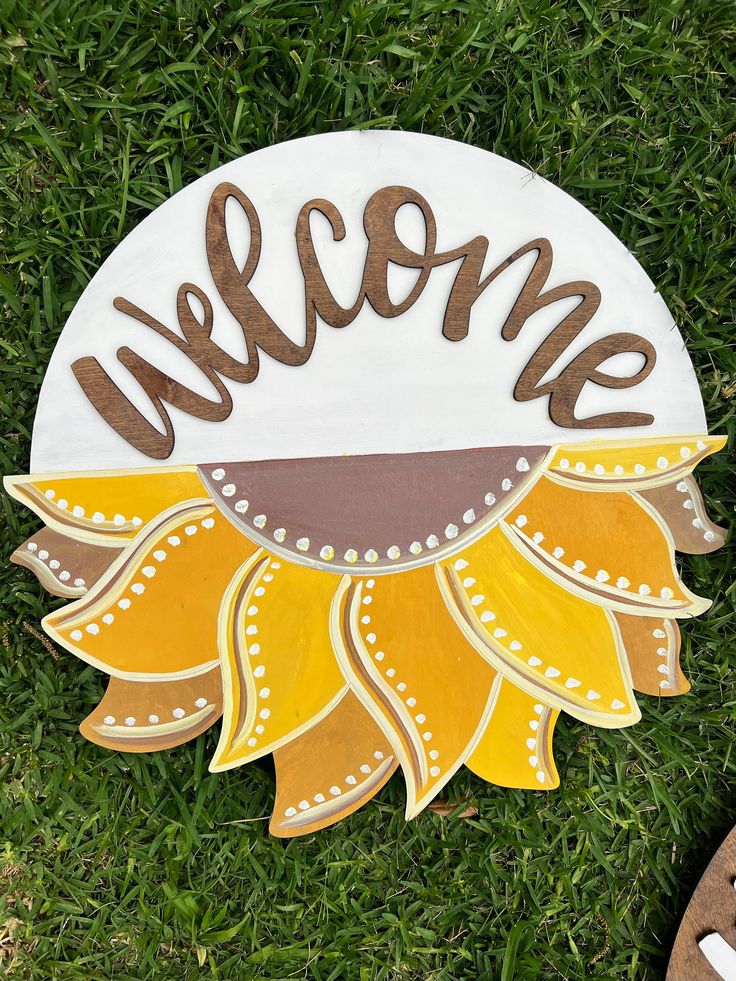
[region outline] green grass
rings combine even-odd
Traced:
[[[216,736],[152,757],[115,755],[84,742],[76,728],[102,691],[102,676],[64,652],[52,655],[35,630],[50,601],[28,572],[7,565],[7,555],[35,527],[26,513],[5,499],[0,572],[0,973],[15,979],[395,979],[660,979],[679,917],[707,857],[736,818],[734,591],[729,582],[730,550],[685,562],[690,587],[715,599],[712,611],[685,628],[684,663],[694,691],[668,702],[642,696],[643,720],[630,731],[597,731],[565,717],[555,741],[563,788],[549,796],[493,788],[463,771],[451,783],[451,796],[476,802],[480,815],[470,820],[424,814],[407,826],[402,818],[403,786],[396,776],[373,803],[331,831],[286,843],[268,837],[266,820],[275,790],[270,763],[212,776],[206,770]],[[639,258],[677,317],[698,370],[712,432],[733,432],[736,385],[732,310],[736,274],[729,267],[734,201],[734,46],[733,9],[729,2],[473,2],[233,3],[0,0],[1,113],[0,184],[2,330],[0,465],[5,473],[27,472],[33,411],[45,366],[62,325],[92,274],[123,236],[168,195],[215,166],[278,141],[337,128],[395,127],[453,137],[499,152],[551,178],[597,214]],[[699,470],[715,518],[729,524],[735,494],[726,452]]]

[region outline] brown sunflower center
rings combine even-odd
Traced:
[[[222,511],[253,540],[302,564],[316,565],[336,571],[372,571],[379,573],[425,564],[476,538],[523,493],[550,448],[543,446],[510,446],[407,454],[390,454],[208,464],[199,467],[200,474]]]

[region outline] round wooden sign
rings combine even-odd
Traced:
[[[107,259],[76,305],[58,341],[39,397],[29,474],[6,479],[9,492],[43,518],[45,528],[19,547],[12,559],[34,571],[48,590],[73,602],[43,619],[44,630],[59,644],[111,676],[106,695],[80,727],[87,738],[114,750],[143,751],[176,745],[223,721],[211,769],[225,770],[274,753],[278,786],[271,831],[286,837],[325,827],[367,802],[400,766],[407,785],[407,818],[420,812],[463,764],[496,784],[547,791],[558,784],[551,739],[560,710],[603,728],[631,725],[640,717],[634,692],[667,697],[688,690],[678,662],[680,621],[708,608],[678,579],[673,551],[706,552],[720,546],[723,533],[709,521],[691,472],[725,440],[708,436],[700,393],[683,341],[663,301],[633,256],[597,219],[558,188],[505,159],[459,143],[407,133],[363,132],[318,136],[279,145],[234,161],[193,183],[147,217]]]

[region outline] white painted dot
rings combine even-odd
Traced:
[[[325,796],[321,793],[319,793],[314,796],[314,799],[315,803],[320,804],[325,802]]]
[[[402,682],[396,685],[398,691],[403,693],[406,689],[407,687],[406,683]]]
[[[30,541],[27,545],[27,549],[28,551],[33,553],[33,552],[37,551],[38,547],[36,543]]]
[[[74,581],[74,585],[77,587],[84,587],[86,584],[84,579],[80,578],[76,578]]]
[[[76,629],[71,632],[70,636],[73,641],[77,642],[81,640],[83,636],[82,631]]]
[[[259,717],[265,720],[269,718],[271,714],[270,709],[266,708],[262,708],[259,713]]]
[[[542,770],[536,772],[536,778],[541,785],[542,784],[546,782],[546,776]]]
[[[466,577],[463,581],[464,588],[468,589],[472,587],[476,583],[476,579],[472,577]]]
[[[462,558],[458,558],[454,563],[454,570],[461,571],[468,567],[468,562]]]
[[[565,470],[569,468],[570,464],[568,459],[566,458],[561,458],[558,465],[561,469]]]
[[[261,597],[266,594],[264,593],[266,592],[265,587],[261,586],[258,586],[254,591],[254,595],[257,597]]]
[[[265,727],[261,724],[259,724],[255,726],[255,731],[258,735],[262,735],[265,731]]]
[[[559,560],[566,554],[563,548],[559,546],[554,548],[552,553],[553,557]]]
[[[79,505],[75,505],[72,510],[72,514],[76,517],[82,517],[85,513],[85,509]]]
[[[256,643],[252,643],[248,649],[249,655],[254,656],[258,656],[260,652],[261,648],[260,649],[260,644]]]
[[[619,476],[623,475],[624,471],[624,469],[622,465],[618,464],[614,467],[614,473]]]
[[[105,515],[100,512],[95,512],[92,517],[93,523],[98,524],[105,522]]]
[[[257,615],[260,609],[255,605],[250,605],[246,610],[247,615],[252,617]]]
[[[67,581],[72,577],[68,570],[63,570],[58,577],[60,581],[65,582]]]
[[[173,547],[178,547],[181,543],[181,539],[177,536],[174,535],[167,538],[167,542]]]
[[[364,774],[370,774],[371,772],[371,768],[370,766],[366,764],[362,764],[360,767],[360,771]]]
[[[246,635],[253,636],[258,633],[258,628],[256,624],[251,624],[246,627]]]
[[[376,639],[376,634],[372,632],[371,632],[366,635],[366,639],[368,643],[372,644],[375,643]]]
[[[645,466],[641,464],[636,464],[634,467],[634,472],[638,475],[644,474],[646,470]]]
[[[172,710],[172,716],[176,719],[180,719],[186,716],[186,711],[182,707],[178,707]]]
[[[365,552],[364,557],[365,561],[372,564],[378,560],[378,553],[374,549],[370,549]]]
[[[427,742],[432,740],[433,736],[433,734],[429,731],[427,731],[422,734],[422,739]]]
[[[533,534],[532,539],[533,542],[538,545],[544,541],[544,535],[538,531]]]
[[[114,615],[111,613],[107,613],[103,615],[102,620],[106,625],[111,625],[114,621]]]
[[[299,551],[307,551],[310,547],[310,539],[307,537],[299,537],[296,542],[296,546]],[[347,553],[346,556],[347,559]]]
[[[666,469],[668,465],[668,461],[666,457],[660,456],[657,460],[657,467],[661,470]]]
[[[463,515],[463,519],[464,523],[469,524],[473,523],[476,519],[475,511],[472,508],[465,511]]]
[[[184,528],[185,533],[188,537],[192,537],[196,534],[198,529],[196,525],[189,525]]]
[[[683,502],[683,508],[689,510],[693,510],[694,508],[694,502],[689,498]]]
[[[437,536],[432,534],[427,537],[426,542],[427,547],[431,549],[437,548],[439,544],[439,540]]]
[[[273,532],[273,536],[274,540],[278,543],[282,543],[285,539],[286,535],[286,530],[283,528],[278,528]]]
[[[673,590],[668,587],[663,587],[660,591],[660,597],[664,599],[669,600],[673,598],[674,594]]]
[[[66,510],[68,506],[68,502],[67,500],[62,498],[57,503],[57,507],[62,510]]]
[[[225,474],[225,470],[221,468],[215,468],[211,473],[212,479],[219,482],[224,478]]]
[[[496,497],[491,491],[485,494],[484,500],[486,505],[491,506],[496,503]]]
[[[527,524],[528,520],[527,516],[523,514],[519,514],[515,519],[515,523],[519,528],[523,528]]]
[[[150,714],[148,718],[149,723],[154,725],[159,723],[159,716],[155,714]]]
[[[435,765],[434,765],[430,767],[430,775],[435,778],[440,775],[440,771],[441,772],[439,767]]]
[[[486,597],[482,594],[475,594],[471,599],[471,603],[473,606],[477,606],[483,603]]]
[[[124,723],[125,725],[129,727],[133,727],[135,725],[136,721],[135,717],[130,716],[125,718]]]
[[[659,685],[660,689],[669,689],[671,686],[670,682],[664,680],[662,681],[661,681]]]
[[[261,699],[266,699],[270,697],[270,688],[266,687],[259,690],[258,694]]]
[[[703,523],[701,519],[699,518],[695,518],[692,522],[692,526],[698,529],[702,529],[703,527]]]
[[[206,699],[202,697],[198,697],[194,702],[195,707],[200,709],[204,708],[208,704]]]
[[[518,651],[522,650],[522,644],[516,640],[513,640],[509,646],[511,651]]]
[[[52,500],[54,499],[56,492],[52,489],[48,489],[45,491],[45,495],[47,499]]]
[[[485,610],[481,613],[480,618],[481,622],[485,623],[493,621],[496,619],[495,613],[489,610]]]
[[[596,691],[591,689],[587,691],[586,698],[592,701],[600,699],[601,697],[600,693],[596,692]]]
[[[256,528],[260,529],[264,528],[267,522],[267,517],[263,514],[257,514],[253,519],[253,524]]]
[[[335,785],[331,786],[329,791],[332,796],[338,796],[342,794],[341,788]]]
[[[353,548],[350,548],[345,551],[344,558],[348,563],[353,564],[358,561],[359,555],[357,551]]]
[[[393,668],[388,668],[386,672],[386,676],[389,678],[393,678],[396,674],[396,670]]]
[[[421,725],[422,724],[426,722],[426,716],[424,713],[420,713],[416,715],[415,719],[417,723]]]
[[[371,617],[369,615],[365,615],[361,617],[361,623],[365,625],[369,625],[371,621]]]
[[[155,567],[151,566],[146,566],[141,569],[142,574],[148,578],[152,578],[156,575],[156,571]]]
[[[457,525],[451,523],[446,526],[445,531],[445,536],[449,539],[454,539],[459,534],[459,529]]]
[[[508,478],[504,478],[501,483],[501,487],[504,492],[508,492],[513,486],[512,481]]]
[[[666,637],[666,633],[662,628],[657,628],[651,632],[653,637],[661,639]]]
[[[371,578],[371,579],[366,580],[365,585],[368,590],[373,589],[375,585],[375,579]]]
[[[373,755],[376,760],[380,761],[384,759],[384,753],[380,751],[375,751]]]
[[[666,648],[662,647],[658,647],[657,650],[657,655],[661,657],[667,657],[668,655],[668,651]]]
[[[123,610],[127,610],[131,605],[131,601],[127,598],[122,598],[117,604],[119,608]]]
[[[698,440],[696,444],[696,446],[697,450],[702,452],[703,451],[707,449],[707,444],[702,440]]]
[[[595,474],[599,476],[605,474],[605,467],[600,464],[595,464],[593,469]]]
[[[617,588],[624,590],[628,589],[631,585],[629,580],[625,577],[621,576],[616,580],[616,584]]]
[[[536,656],[532,655],[527,662],[531,667],[537,667],[541,665],[542,661]]]
[[[529,737],[526,741],[526,746],[531,750],[535,749],[537,744],[537,740],[533,737]]]
[[[686,481],[682,480],[682,481],[678,482],[676,486],[676,490],[681,493],[689,493],[689,489],[688,485]]]
[[[546,678],[555,678],[557,677],[562,673],[554,667],[551,666],[546,669],[544,673]]]
[[[249,505],[249,501],[246,499],[239,499],[233,506],[235,511],[239,514],[244,514],[248,511]]]
[[[612,709],[617,710],[622,709],[626,707],[625,703],[617,699],[614,699],[611,704]]]
[[[104,717],[103,722],[106,725],[110,726],[115,725],[116,720],[114,716],[108,715]]]
[[[357,781],[354,775],[350,774],[351,775],[346,776],[345,781],[347,783],[350,785],[356,785]]]
[[[419,541],[413,541],[409,547],[409,551],[414,555],[419,555],[423,551],[423,547]]]
[[[395,560],[399,558],[401,554],[399,547],[395,545],[388,547],[387,553],[387,557],[392,560]]]
[[[533,708],[535,714],[540,715],[541,715],[544,709],[543,705],[539,703],[536,703]]]
[[[222,492],[223,496],[227,497],[231,497],[235,495],[236,491],[236,487],[233,483],[228,483],[222,487]]]
[[[507,636],[507,631],[499,627],[497,627],[493,632],[493,636],[499,639]]]
[[[297,810],[292,806],[288,808],[287,808],[284,813],[287,818],[293,817],[297,814]]]
[[[38,552],[38,557],[43,561],[45,561],[49,556],[48,550],[42,549]]]
[[[520,457],[516,463],[516,470],[519,472],[528,472],[530,468],[528,460],[524,457]]]
[[[596,572],[595,577],[596,581],[603,583],[607,582],[610,578],[610,574],[605,570],[601,569]]]
[[[113,517],[113,522],[114,526],[119,527],[125,524],[125,516],[117,512]]]
[[[667,674],[669,673],[669,669],[667,665],[668,664],[660,664],[657,668],[658,673]]]
[[[201,525],[204,529],[208,530],[215,526],[215,519],[211,517],[206,517],[201,521]]]
[[[536,768],[538,764],[538,756],[534,755],[530,755],[528,758],[528,762],[529,762],[531,766]]]
[[[575,463],[575,471],[579,473],[584,473],[587,469],[585,464],[582,460]]]
[[[406,699],[406,703],[408,707],[412,708],[416,706],[416,698],[412,697],[410,697]]]
[[[375,660],[379,661],[379,662],[383,660],[385,656],[384,652],[379,650],[379,651],[375,652],[374,656]]]
[[[538,720],[532,720],[528,723],[530,730],[531,728],[534,732],[538,730],[540,724]]]
[[[307,800],[303,800],[299,802],[298,807],[300,810],[304,811],[309,809],[311,805],[310,804]]]
[[[639,586],[638,591],[640,595],[645,596],[651,594],[651,587],[647,584],[644,583]]]
[[[254,677],[259,678],[263,677],[266,672],[266,668],[262,665],[258,665],[253,672]]]
[[[247,741],[247,745],[252,748],[256,746],[258,740],[254,737],[250,737]]]
[[[164,550],[158,549],[152,553],[153,557],[156,561],[161,562],[165,560],[167,556],[167,554]]]
[[[707,530],[703,536],[706,541],[711,542],[716,541],[716,536],[713,531]]]
[[[132,519],[132,523],[135,527],[139,527],[143,523],[141,518],[135,515]]]
[[[369,595],[365,595],[362,599],[362,604],[364,605],[368,605],[372,604],[373,600],[373,597]]]
[[[573,677],[568,677],[565,683],[565,687],[569,689],[573,689],[578,687],[581,685],[581,681]]]
[[[572,566],[573,570],[577,572],[581,572],[586,569],[586,565],[583,561],[578,559],[574,561]]]
[[[88,633],[94,636],[99,634],[99,625],[95,623],[90,623],[85,628]]]

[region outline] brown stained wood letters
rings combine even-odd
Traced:
[[[71,365],[76,378],[94,408],[124,440],[152,459],[166,459],[173,451],[176,436],[165,403],[203,420],[222,421],[230,415],[234,402],[223,379],[243,384],[254,382],[259,372],[261,351],[284,365],[303,366],[313,352],[318,317],[331,328],[344,328],[353,322],[367,301],[381,318],[398,318],[417,301],[435,267],[461,260],[446,304],[442,333],[450,342],[460,342],[468,335],[473,304],[501,273],[526,254],[536,253],[536,260],[503,326],[501,336],[512,343],[533,313],[559,300],[580,296],[580,303],[549,332],[520,373],[512,393],[518,402],[547,396],[549,418],[560,428],[583,429],[649,426],[655,417],[641,412],[604,413],[580,419],[575,413],[578,399],[586,382],[619,390],[637,385],[651,374],[657,355],[652,345],[639,335],[619,331],[590,344],[553,378],[542,385],[542,379],[590,321],[600,306],[600,290],[590,281],[576,281],[545,290],[553,259],[552,244],[542,237],[525,244],[481,279],[489,241],[482,235],[455,249],[436,253],[437,230],[434,214],[423,196],[410,188],[390,185],[375,192],[366,204],[363,222],[368,244],[361,285],[354,303],[345,309],[334,299],[316,255],[310,225],[312,213],[321,213],[329,223],[335,243],[344,240],[346,231],[340,211],[328,200],[315,199],[303,205],[296,222],[296,243],[304,282],[306,331],[304,343],[299,345],[281,331],[248,286],[260,259],[262,226],[251,200],[236,186],[225,181],[215,188],[207,209],[205,240],[208,263],[216,289],[244,334],[248,359],[243,363],[224,352],[212,339],[213,311],[209,297],[194,283],[182,283],[177,293],[177,317],[183,338],[126,298],[116,297],[113,307],[159,334],[190,359],[213,386],[219,398],[209,400],[174,379],[127,346],[118,348],[117,358],[146,392],[165,429],[162,433],[139,412],[93,356],[80,357]],[[232,198],[243,211],[250,228],[250,246],[242,268],[233,256],[227,232],[226,205]],[[425,227],[424,251],[417,252],[404,245],[396,230],[396,213],[407,203],[419,208]],[[402,301],[395,304],[388,295],[388,264],[420,271],[415,285]],[[610,358],[621,353],[639,353],[644,361],[637,372],[628,376],[611,375],[600,368]],[[192,306],[192,296],[202,305],[201,321]]]

